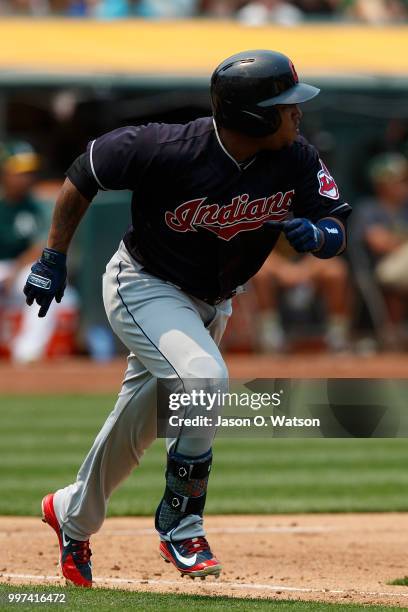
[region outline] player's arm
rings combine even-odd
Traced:
[[[47,244],[48,248],[57,251],[66,255],[73,236],[82,218],[90,205],[90,200],[84,197],[70,179],[67,177],[58,196],[54,210]]]
[[[83,196],[74,184],[67,178],[64,183],[57,199],[53,214],[47,245],[38,260],[33,264],[24,289],[27,304],[32,305],[35,301],[40,307],[38,317],[45,317],[54,297],[57,302],[61,301],[65,290],[67,273],[66,264],[66,255],[73,236],[91,201]]]
[[[155,125],[138,127],[129,126],[109,132],[89,143],[87,150],[75,160],[66,173],[67,177],[59,194],[54,211],[48,239],[48,245],[37,262],[33,265],[24,290],[27,302],[30,306],[35,300],[40,306],[39,317],[45,316],[53,299],[60,302],[64,293],[66,278],[66,255],[74,233],[93,198],[99,190],[111,190],[132,189],[140,178],[153,155],[154,150],[151,143],[154,142]]]
[[[67,171],[67,177],[59,193],[53,213],[47,244],[40,257],[33,265],[23,290],[26,297],[26,303],[31,306],[35,301],[40,307],[38,317],[45,317],[54,298],[59,303],[65,291],[67,273],[66,260],[68,249],[74,234],[91,201],[98,191],[98,184],[92,173],[90,165],[89,154],[85,153],[78,157]]]

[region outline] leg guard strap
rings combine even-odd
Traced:
[[[174,455],[168,457],[167,468],[168,473],[172,474],[180,480],[185,481],[193,479],[201,479],[207,477],[210,473],[212,462],[212,455],[204,461],[198,463],[194,463],[183,460]]]
[[[206,496],[206,493],[197,497],[188,497],[177,493],[170,489],[167,484],[164,495],[164,499],[173,510],[183,514],[196,514],[201,515],[204,509]]]

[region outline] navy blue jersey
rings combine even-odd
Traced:
[[[88,175],[101,190],[128,189],[132,191],[132,224],[124,236],[124,242],[131,255],[150,272],[175,284],[197,297],[212,300],[227,296],[238,286],[243,284],[259,270],[278,239],[279,233],[263,226],[266,220],[281,221],[291,216],[306,217],[313,221],[329,216],[347,218],[350,206],[341,199],[335,182],[313,146],[300,136],[291,146],[275,152],[264,151],[242,165],[232,158],[222,145],[211,118],[202,118],[184,125],[152,124],[137,127],[129,126],[107,133],[89,144],[85,160]],[[66,174],[81,192],[81,183],[72,167]]]

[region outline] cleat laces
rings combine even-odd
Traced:
[[[72,546],[72,555],[76,562],[80,564],[85,564],[89,563],[91,558],[92,554],[90,547],[89,540],[87,541],[81,541],[71,542]]]
[[[187,554],[194,555],[192,554],[203,552],[210,552],[210,547],[205,537],[197,537],[193,538],[187,539],[181,542],[181,545]]]

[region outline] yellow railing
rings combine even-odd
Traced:
[[[408,26],[382,27],[368,27],[348,25],[312,24],[294,28],[274,27],[247,28],[232,22],[215,22],[211,20],[155,22],[135,20],[110,22],[99,22],[76,20],[36,20],[2,19],[0,23],[0,71],[36,71],[58,73],[95,73],[207,77],[218,62],[228,55],[244,49],[267,48],[279,50],[291,56],[300,74],[316,75],[374,75],[408,76]]]

